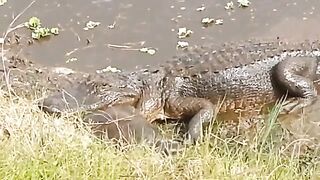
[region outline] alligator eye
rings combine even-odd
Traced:
[[[158,73],[159,71],[159,69],[152,71],[152,73]]]
[[[209,70],[204,70],[199,73],[201,74],[205,74],[209,72]]]
[[[104,87],[112,88],[111,87],[113,86],[107,83],[105,83],[101,85]]]
[[[188,69],[190,69],[194,67],[194,65],[190,65],[185,67]]]

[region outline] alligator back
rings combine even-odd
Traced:
[[[169,61],[162,66],[165,67],[173,73],[181,72],[189,76],[210,72],[218,73],[226,69],[246,66],[251,64],[255,64],[260,61],[265,61],[278,58],[281,60],[289,56],[293,57],[298,56],[320,56],[320,41],[307,41],[302,42],[293,43],[278,41],[265,42],[259,41],[248,41],[233,43],[225,43],[221,45],[217,45],[213,44],[197,46],[197,45],[188,48],[181,51],[175,56],[173,61]]]
[[[198,97],[209,99],[215,103],[224,98],[224,102],[223,109],[228,109],[243,108],[250,109],[262,103],[268,103],[275,100],[275,98],[286,93],[275,87],[278,84],[272,80],[272,72],[275,65],[287,58],[292,57],[315,57],[320,55],[319,49],[320,45],[320,41],[307,41],[300,43],[285,43],[278,41],[265,43],[261,42],[257,43],[249,41],[242,44],[236,44],[232,43],[221,46],[200,46],[190,47],[181,54],[176,57],[174,61],[166,63],[161,67],[164,67],[168,73],[168,81],[166,89],[169,89],[169,96]]]

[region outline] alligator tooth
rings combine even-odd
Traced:
[[[54,107],[52,108],[51,109],[52,113],[62,113],[60,110]]]

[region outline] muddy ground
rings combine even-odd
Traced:
[[[20,53],[29,58],[48,66],[64,66],[78,70],[89,72],[104,68],[110,65],[119,68],[132,69],[138,65],[148,65],[158,64],[169,59],[176,53],[177,37],[178,28],[185,27],[195,32],[190,36],[182,41],[188,41],[190,45],[209,43],[218,43],[251,39],[257,39],[270,40],[278,38],[292,41],[306,39],[320,38],[319,24],[320,14],[320,1],[314,0],[292,0],[272,1],[268,0],[252,1],[248,8],[239,8],[238,3],[234,1],[234,10],[227,10],[223,7],[230,1],[212,0],[189,1],[183,0],[164,0],[160,1],[152,0],[133,1],[125,0],[79,0],[75,1],[69,0],[60,1],[50,0],[34,1],[34,3],[19,19],[15,24],[25,22],[32,16],[40,17],[44,26],[59,27],[60,31],[59,35],[28,46],[19,46]],[[0,32],[4,32],[12,20],[12,16],[16,15],[32,2],[31,0],[20,1],[16,0],[10,0],[0,8]],[[213,25],[206,28],[202,26],[201,21],[205,17],[223,19],[223,25]],[[143,47],[152,47],[158,51],[152,56],[132,49],[139,49]],[[89,20],[100,22],[101,24],[95,28],[87,31],[83,29]],[[107,47],[109,45],[125,45],[129,43],[134,45],[128,49]],[[30,31],[17,31],[25,37],[30,37]],[[76,58],[77,61],[66,63],[70,58]],[[202,6],[206,8],[202,11],[195,10]],[[107,27],[114,24],[114,28]],[[144,42],[143,46],[138,42]]]

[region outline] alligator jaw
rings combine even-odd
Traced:
[[[49,114],[55,114],[59,115],[63,112],[57,108],[45,106],[41,103],[43,102],[39,102],[38,105],[39,109],[40,109],[45,112]]]

